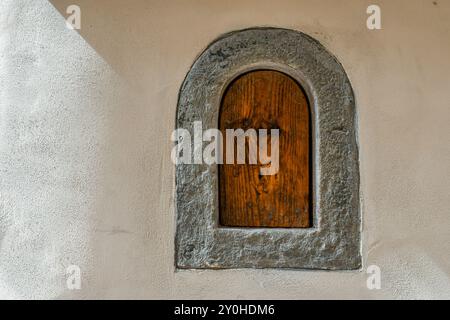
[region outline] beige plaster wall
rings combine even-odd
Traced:
[[[382,30],[370,31],[366,28],[366,7],[373,2],[357,0],[237,1],[52,0],[5,0],[0,3],[0,298],[416,298],[450,298],[450,18],[450,2],[445,0],[427,1],[416,0],[376,1],[382,10]],[[367,290],[365,270],[348,272],[261,270],[175,271],[173,255],[174,231],[174,167],[170,159],[170,137],[174,124],[178,90],[192,62],[208,43],[223,33],[252,26],[276,26],[300,30],[314,37],[336,55],[346,70],[355,90],[358,111],[363,219],[363,244],[364,268],[374,263],[381,268],[382,290]],[[78,33],[65,27],[65,9],[70,3],[81,6],[82,24]],[[72,264],[81,266],[82,290],[67,290],[65,269]]]

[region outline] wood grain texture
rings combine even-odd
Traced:
[[[227,164],[219,165],[219,192],[220,224],[224,226],[247,227],[311,227],[311,191],[310,148],[311,142],[310,113],[308,103],[302,88],[290,77],[280,72],[269,70],[257,70],[242,75],[231,83],[223,96],[219,121],[219,127],[225,139],[227,129],[269,129],[279,129],[279,172],[274,175],[260,175],[261,164]],[[224,155],[228,146],[224,142]]]

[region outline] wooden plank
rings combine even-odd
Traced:
[[[221,112],[219,118],[219,127],[225,139],[227,129],[279,129],[279,172],[274,175],[260,175],[261,164],[227,164],[219,165],[219,190],[220,224],[224,226],[247,227],[311,227],[311,190],[310,153],[311,135],[309,106],[302,88],[290,77],[280,72],[269,70],[257,70],[245,74],[233,81],[227,89],[222,100]],[[224,156],[228,147],[224,142]]]

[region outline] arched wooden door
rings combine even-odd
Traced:
[[[279,172],[273,175],[260,175],[261,164],[227,164],[219,165],[219,190],[220,222],[221,226],[250,227],[311,227],[311,136],[310,111],[306,97],[302,89],[295,80],[283,73],[271,70],[255,70],[242,75],[233,81],[226,90],[222,99],[219,127],[226,142],[226,129],[269,129],[279,129]],[[224,155],[229,147],[224,142]]]

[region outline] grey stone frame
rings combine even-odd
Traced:
[[[180,91],[176,119],[176,127],[188,129],[193,137],[193,121],[203,121],[203,130],[218,127],[218,117],[222,96],[228,84],[241,74],[256,69],[271,69],[281,71],[297,80],[306,92],[311,110],[313,179],[313,228],[237,228],[221,227],[218,222],[219,215],[218,198],[218,165],[176,165],[176,220],[175,263],[177,268],[278,268],[348,270],[361,268],[361,220],[359,198],[359,171],[355,101],[351,85],[341,63],[317,41],[305,34],[297,31],[275,28],[254,28],[229,33],[214,41],[196,60],[186,77]]]

